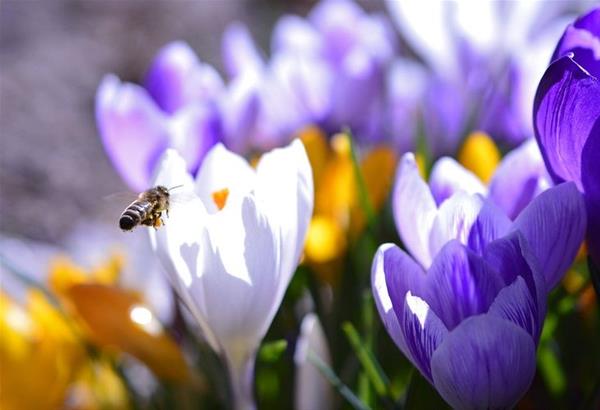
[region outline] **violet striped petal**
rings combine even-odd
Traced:
[[[498,293],[504,284],[497,272],[480,257],[456,240],[452,240],[445,245],[435,259],[426,276],[426,287],[423,292],[423,298],[442,321],[449,330],[453,329],[468,317],[487,312]]]
[[[534,376],[536,359],[535,345],[530,335],[520,327],[509,321],[490,315],[481,315],[467,319],[455,329],[447,334],[443,342],[433,354],[431,362],[432,374],[435,387],[445,400],[455,409],[471,409],[512,408],[529,388]]]
[[[585,204],[582,196],[573,183],[569,182],[561,184],[544,192],[537,197],[522,211],[513,224],[513,230],[521,232],[529,245],[539,264],[540,271],[546,281],[546,288],[548,292],[558,284],[572,263],[583,240],[586,226],[586,213]]]

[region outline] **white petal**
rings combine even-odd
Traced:
[[[431,264],[432,257],[429,251],[429,236],[437,211],[436,204],[428,186],[419,174],[414,155],[408,152],[402,158],[398,167],[393,197],[393,208],[396,227],[405,246],[413,256],[422,266],[427,267]]]
[[[277,288],[279,284],[280,256],[280,238],[270,225],[267,218],[257,207],[251,195],[238,202],[233,202],[221,211],[209,217],[207,229],[208,234],[199,258],[197,271],[189,291],[202,307],[207,322],[226,351],[239,351],[244,346],[251,350],[257,348],[258,344],[266,332],[281,301],[277,299]]]
[[[324,332],[317,316],[313,313],[309,313],[303,319],[301,325],[300,334],[296,346],[294,357],[296,367],[295,382],[295,409],[300,410],[311,410],[319,408],[327,409],[331,407],[333,397],[331,385],[314,365],[308,359],[309,354],[315,355],[328,365],[332,364]]]
[[[436,255],[447,242],[453,239],[457,239],[463,244],[468,244],[469,236],[473,224],[476,220],[484,201],[480,195],[470,195],[463,192],[458,192],[443,203],[440,207],[430,232],[430,249],[431,255]]]
[[[273,31],[271,48],[275,54],[284,51],[291,51],[301,53],[319,53],[322,47],[322,40],[320,35],[316,29],[305,19],[298,16],[290,15],[285,15],[279,19]]]
[[[421,1],[386,0],[389,10],[396,23],[398,29],[424,59],[440,73],[449,72],[451,76],[457,73],[457,64],[454,46],[453,35],[449,29],[449,14],[450,2],[440,1],[430,1],[425,4]]]
[[[500,10],[498,10],[498,2],[487,0],[460,0],[453,3],[454,7],[454,21],[457,31],[464,36],[470,45],[480,52],[485,53],[492,52],[500,37]]]
[[[485,195],[488,191],[479,178],[470,171],[465,168],[455,160],[449,157],[441,157],[435,164],[431,172],[429,182],[429,186],[438,206],[445,200],[458,191],[462,191],[471,194],[479,193]]]
[[[212,194],[217,191],[228,189],[229,193],[226,204],[236,198],[238,200],[244,196],[255,187],[255,172],[244,158],[226,149],[223,145],[219,143],[212,148],[206,155],[196,178],[195,187],[196,192],[204,204],[209,213],[214,213],[218,211],[217,205],[214,203]]]
[[[151,243],[173,287],[199,324],[208,342],[216,351],[220,351],[220,346],[207,323],[203,311],[202,299],[196,298],[188,291],[197,273],[197,268],[202,249],[206,247],[204,243],[207,214],[201,200],[194,196],[192,189],[193,185],[192,179],[185,169],[184,160],[173,150],[168,150],[164,155],[157,169],[158,174],[155,179],[156,184],[174,182],[178,184],[185,183],[184,189],[190,192],[190,198],[170,208],[169,218],[165,218],[165,225],[156,230],[148,229]]]
[[[257,174],[256,197],[259,204],[272,223],[274,228],[280,230],[283,243],[281,277],[279,281],[278,297],[281,299],[289,281],[298,263],[303,246],[308,225],[312,215],[314,198],[312,172],[305,149],[300,140],[296,139],[287,147],[274,150],[262,157],[257,167]]]
[[[371,274],[371,287],[373,292],[374,300],[380,316],[383,321],[387,331],[390,336],[399,348],[404,352],[408,351],[407,345],[401,330],[398,318],[393,308],[393,304],[388,291],[384,262],[384,257],[385,251],[396,246],[392,244],[382,244],[374,257]]]

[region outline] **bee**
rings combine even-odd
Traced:
[[[170,191],[180,186],[177,186],[169,189],[163,186],[159,185],[139,194],[137,199],[130,204],[123,212],[120,217],[119,224],[120,228],[124,231],[131,231],[138,225],[152,226],[156,229],[164,224],[162,218],[162,211],[166,212],[168,217],[170,195]]]

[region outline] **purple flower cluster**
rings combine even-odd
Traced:
[[[180,42],[171,43],[159,51],[146,76],[143,86],[122,83],[113,75],[107,76],[99,87],[96,100],[96,114],[99,130],[108,155],[126,182],[133,188],[139,190],[147,187],[161,153],[168,148],[175,148],[186,160],[190,172],[195,173],[206,152],[219,141],[238,153],[267,150],[287,144],[304,126],[316,125],[329,133],[339,132],[343,127],[350,127],[360,142],[376,142],[382,139],[387,67],[396,51],[396,38],[385,16],[367,14],[356,4],[348,0],[329,0],[318,4],[306,19],[291,15],[282,17],[275,27],[271,43],[272,55],[268,61],[255,44],[247,28],[240,23],[231,24],[223,35],[223,58],[228,80],[224,80],[214,68],[200,61],[187,44]]]
[[[536,350],[545,316],[547,295],[557,285],[572,263],[587,231],[590,254],[597,258],[600,235],[600,168],[596,162],[600,155],[600,85],[597,76],[600,71],[600,9],[595,9],[569,26],[559,43],[551,64],[540,83],[535,100],[534,117],[536,136],[549,174],[558,185],[551,188],[538,153],[535,161],[517,159],[516,152],[507,157],[492,180],[489,189],[450,158],[442,158],[434,167],[428,184],[421,178],[413,154],[406,154],[399,165],[393,200],[395,222],[407,252],[392,244],[383,244],[373,260],[372,287],[378,310],[388,332],[398,347],[452,407],[461,409],[506,408],[514,406],[530,385],[535,372]]]
[[[420,137],[434,158],[456,151],[467,131],[481,129],[514,149],[506,155],[487,185],[450,157],[441,157],[434,165],[427,183],[421,175],[413,152],[406,153],[399,163],[392,199],[395,224],[405,250],[393,244],[381,245],[372,264],[372,288],[381,318],[397,346],[451,406],[459,409],[512,407],[527,390],[535,373],[536,351],[545,317],[547,297],[570,267],[586,235],[591,256],[600,264],[600,49],[600,9],[591,10],[566,29],[533,98],[533,89],[542,74],[537,66],[549,60],[527,49],[547,50],[559,40],[553,23],[536,33],[536,19],[543,13],[555,22],[562,12],[563,4],[527,6],[523,3],[483,2],[436,2],[427,10],[413,2],[388,1],[405,41],[422,57],[424,64],[399,56],[396,35],[384,16],[367,13],[350,0],[328,0],[320,2],[305,18],[289,15],[278,20],[271,41],[271,57],[266,59],[243,24],[232,23],[223,35],[223,58],[226,80],[212,67],[200,61],[187,44],[175,41],[162,49],[152,63],[142,86],[122,83],[113,74],[106,77],[97,91],[96,114],[103,143],[117,170],[133,189],[147,189],[163,152],[173,147],[182,159],[180,168],[196,174],[207,152],[221,141],[229,150],[245,154],[285,145],[305,126],[315,125],[330,135],[348,126],[362,146],[386,142],[401,152],[414,150]],[[224,168],[218,173],[208,172],[213,180],[230,173],[231,181],[240,181],[235,167]],[[209,154],[205,166],[224,166],[224,161],[211,161]],[[181,238],[185,238],[190,226],[181,223]]]
[[[424,65],[397,58],[390,73],[389,125],[400,147],[406,150],[415,150],[417,137],[424,136],[428,148],[433,157],[455,154],[466,132],[476,129],[482,130],[506,147],[515,147],[532,135],[531,107],[537,83],[565,24],[564,17],[569,5],[565,2],[471,2],[467,1],[447,2],[433,2],[426,7],[416,2],[388,0],[387,4],[400,32],[411,48],[422,58]]]

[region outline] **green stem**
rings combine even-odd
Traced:
[[[314,365],[329,382],[337,389],[340,394],[354,409],[361,410],[370,410],[370,408],[363,403],[338,377],[330,367],[324,362],[311,350],[308,351],[308,358],[309,362]]]
[[[346,322],[341,326],[361,364],[379,396],[384,397],[389,397],[389,381],[387,377],[369,349],[365,347],[364,343],[362,342],[358,333],[354,327],[350,322]]]

